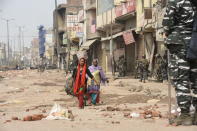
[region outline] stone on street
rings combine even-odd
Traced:
[[[168,126],[167,112],[168,110],[167,101],[168,103],[167,94],[167,83],[161,83],[147,82],[146,84],[137,82],[138,80],[130,78],[111,80],[110,81],[109,85],[101,87],[101,101],[104,102],[97,106],[86,106],[85,109],[77,109],[78,102],[76,98],[71,96],[68,96],[64,90],[65,79],[65,75],[63,71],[52,70],[48,70],[41,74],[34,70],[25,70],[21,71],[9,71],[1,75],[5,78],[0,83],[0,94],[1,92],[0,101],[0,131],[67,131],[65,130],[72,131],[121,131],[121,130],[128,131],[155,131],[153,130],[170,131],[178,130],[181,131],[193,131],[197,130],[197,126],[185,127],[178,127]],[[73,121],[65,120],[46,120],[44,117],[48,116],[52,107],[53,107],[54,103],[58,103],[64,108],[72,111],[74,120]],[[34,116],[34,121],[31,120]],[[140,87],[140,90],[136,89]]]

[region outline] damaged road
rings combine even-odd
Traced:
[[[0,81],[0,131],[53,131],[55,130],[60,131],[103,131],[119,131],[123,129],[126,131],[136,130],[141,131],[152,131],[160,129],[162,131],[173,131],[177,130],[182,131],[193,131],[197,130],[197,126],[185,127],[176,127],[168,126],[167,83],[155,83],[153,82],[141,83],[134,79],[118,79],[114,81],[110,78],[110,84],[106,86],[101,86],[101,104],[97,106],[87,106],[82,110],[77,107],[78,103],[76,98],[65,94],[64,90],[65,74],[56,70],[51,71],[47,71],[41,74],[34,70],[23,70],[25,71],[4,72],[0,74],[5,78]],[[73,114],[73,121],[65,120],[48,120],[44,118],[49,115],[55,103],[56,103]],[[62,115],[62,113],[53,113],[55,116]]]

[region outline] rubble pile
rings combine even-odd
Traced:
[[[106,111],[120,111],[121,109],[120,108],[110,107],[110,106],[106,108]]]
[[[28,116],[24,117],[23,120],[24,121],[34,121],[43,120],[41,119],[45,118],[47,117],[42,114],[34,114],[36,115]]]
[[[43,120],[41,119],[48,117],[42,114],[33,114],[35,115],[30,115],[26,116],[22,119],[19,118],[15,116],[14,116],[10,119],[12,120],[6,120],[4,123],[7,123],[12,121],[13,120],[14,121],[36,121]]]
[[[125,114],[124,112],[124,117],[129,118],[137,118],[148,119],[163,118],[163,116],[160,111],[157,110],[159,107],[156,105],[152,106],[140,107],[139,106],[138,111],[130,113],[126,112]]]
[[[10,78],[18,76],[22,76],[25,74],[23,73],[27,73],[23,70],[10,70],[8,71],[0,71],[0,80],[1,78],[1,77],[8,78]]]

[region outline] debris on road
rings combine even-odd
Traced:
[[[112,118],[112,115],[107,113],[102,114],[103,118],[104,117]]]
[[[112,107],[109,106],[109,108],[108,106],[106,110],[109,111],[120,111],[120,108],[116,108]]]
[[[129,118],[139,118],[148,119],[157,118],[161,118],[163,117],[160,111],[155,110],[159,108],[156,104],[154,106],[150,106],[140,107],[139,106],[138,111],[130,113],[126,112],[125,114],[124,112],[124,117]]]
[[[31,116],[27,116],[23,118],[23,121],[34,121],[43,120],[41,119],[45,118],[47,117],[42,114],[35,114]]]
[[[26,109],[26,113],[27,112],[31,110],[36,110],[36,109],[44,107],[44,108],[48,107],[52,107],[53,106],[49,104],[47,105],[43,105],[33,106],[32,108],[28,109]]]
[[[139,115],[141,114],[137,113],[134,112],[130,114],[130,117],[133,118],[139,118],[141,116]]]
[[[42,109],[42,113],[46,113],[46,112],[45,108],[43,111]]]
[[[5,77],[0,76],[0,80],[1,82],[4,78]]]
[[[73,115],[71,110],[65,109],[62,108],[59,104],[55,103],[49,114],[46,118],[48,120],[74,120],[74,115]]]
[[[19,118],[17,117],[12,117],[12,120],[19,120]]]
[[[11,120],[7,120],[3,123],[7,123],[11,122]]]
[[[120,122],[118,121],[112,121],[112,124],[120,124]]]

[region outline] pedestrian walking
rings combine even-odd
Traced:
[[[79,61],[79,63],[76,69],[73,70],[73,74],[72,76],[74,80],[74,95],[78,97],[79,103],[79,108],[83,109],[84,107],[84,99],[86,94],[87,88],[87,78],[86,76],[90,77],[96,84],[97,85],[99,85],[97,81],[94,78],[90,71],[87,67],[86,60],[85,58],[80,58]]]
[[[196,12],[197,2],[196,0],[169,0],[163,22],[164,32],[165,30],[166,42],[166,46],[169,50],[170,54],[169,58],[169,73],[172,84],[175,88],[176,91],[177,103],[181,110],[181,115],[176,118],[171,122],[177,125],[188,125],[197,124],[197,68],[197,64],[196,60],[191,60],[186,58],[187,54],[188,48],[190,44],[192,34],[192,30],[194,21],[194,17]],[[195,114],[193,119],[190,114],[190,109],[192,103],[194,105],[196,109]]]
[[[94,59],[91,66],[89,68],[90,71],[93,75],[95,79],[98,83],[97,85],[94,81],[94,80],[89,79],[88,82],[88,89],[87,87],[88,91],[89,99],[89,104],[97,105],[95,104],[99,103],[100,99],[100,86],[102,82],[104,84],[105,82],[109,82],[108,81],[103,71],[101,66],[98,65],[98,60],[96,59]]]

